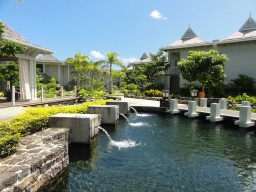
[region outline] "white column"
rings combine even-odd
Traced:
[[[206,116],[206,119],[211,121],[212,122],[218,122],[223,120],[223,117],[220,117],[220,104],[218,103],[211,103],[210,112],[210,116]]]
[[[61,99],[63,99],[63,94],[64,96],[63,90],[63,86],[61,86]]]
[[[60,79],[60,64],[58,64],[58,83],[61,84]]]
[[[46,64],[42,64],[43,66],[43,73],[45,73],[46,72],[45,65]]]
[[[74,96],[77,97],[77,86],[74,86]]]
[[[36,100],[37,98],[37,94],[36,79],[36,63],[35,59],[30,59],[29,62],[29,67],[30,73],[29,71],[30,77],[30,84],[31,86],[30,85],[31,93],[31,100]]]
[[[70,67],[67,63],[67,79],[69,83],[70,81]]]
[[[207,107],[207,98],[200,98],[199,102],[199,106],[202,107]]]
[[[227,109],[227,99],[223,98],[222,98],[219,100],[220,104],[220,109]]]
[[[175,114],[180,113],[180,110],[178,110],[178,103],[177,99],[171,99],[170,102],[170,112],[171,114]]]
[[[239,116],[239,120],[235,121],[234,123],[235,125],[239,125],[239,127],[245,128],[254,126],[255,124],[255,122],[252,122],[251,119],[251,107],[249,106],[242,106],[240,107]]]
[[[242,106],[251,106],[251,102],[249,101],[242,101]]]
[[[200,115],[196,112],[197,104],[196,106],[196,101],[189,101],[188,106],[188,112],[187,112],[183,115],[190,117],[190,118],[197,117]]]
[[[15,98],[16,100],[15,95],[15,88],[16,87],[12,86],[12,105],[15,106]]]
[[[42,85],[41,90],[41,102],[45,101],[44,100],[44,87]]]

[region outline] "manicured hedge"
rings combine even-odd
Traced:
[[[48,122],[49,116],[60,113],[82,113],[80,114],[86,113],[89,105],[105,105],[107,100],[97,100],[92,102],[86,102],[80,105],[65,106],[61,106],[39,107],[29,108],[23,113],[13,118],[12,120],[3,122],[0,123],[0,159],[9,155],[13,154],[17,145],[23,136],[31,134],[41,130],[46,127]]]

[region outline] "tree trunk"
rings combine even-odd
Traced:
[[[112,73],[112,65],[110,62],[110,75],[109,79],[110,77],[109,82],[109,94],[112,94],[113,92],[113,86]]]

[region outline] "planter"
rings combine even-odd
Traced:
[[[205,98],[205,92],[201,91],[200,91],[198,95],[200,99],[201,98]]]

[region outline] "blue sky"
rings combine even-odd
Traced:
[[[54,56],[60,60],[64,60],[69,57],[73,57],[78,51],[88,55],[95,59],[102,57],[109,51],[118,52],[122,60],[127,63],[129,61],[140,57],[145,51],[155,53],[162,47],[167,46],[179,39],[190,25],[197,35],[207,41],[211,41],[215,39],[223,39],[238,30],[248,18],[251,11],[252,17],[256,20],[256,0],[197,0],[193,1],[189,0],[23,0],[23,2],[18,4],[13,0],[0,0],[0,19],[15,30],[32,43],[55,51]]]

